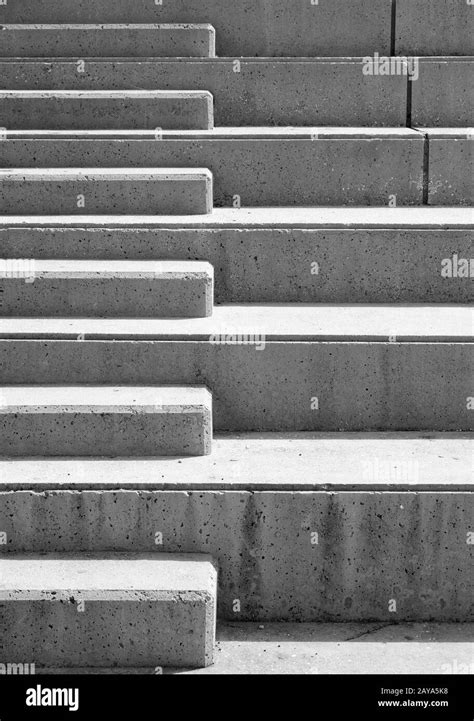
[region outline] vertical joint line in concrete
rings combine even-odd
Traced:
[[[397,0],[392,0],[391,9],[391,48],[390,50],[391,56],[395,56],[396,52],[396,22]]]
[[[409,129],[412,127],[412,105],[413,85],[412,78],[407,71],[407,86],[406,109],[406,125]]]
[[[424,139],[423,169],[423,205],[428,205],[429,201],[429,138],[428,134],[424,134]]]

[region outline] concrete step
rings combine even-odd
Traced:
[[[395,40],[396,53],[400,55],[430,55],[434,56],[451,55],[474,55],[474,47],[472,15],[472,4],[469,0],[462,2],[455,0],[397,0],[396,7]]]
[[[33,260],[27,261],[8,259],[0,262],[0,316],[36,317],[40,311],[43,316],[80,317],[202,317],[212,314],[213,305],[213,268],[209,263],[196,261],[84,260]]]
[[[4,141],[0,143],[0,166],[16,168],[36,166],[70,168],[83,166],[85,156],[90,167],[135,167],[189,167],[209,168],[214,178],[214,201],[217,206],[266,206],[357,205],[390,206],[420,205],[423,201],[424,140],[422,133],[406,128],[316,128],[218,128],[207,131],[163,131],[158,140],[155,133],[142,131],[124,133],[84,131],[28,131],[6,132]]]
[[[213,394],[214,427],[220,431],[388,430],[465,431],[474,429],[472,406],[473,343],[472,308],[467,305],[394,305],[299,305],[245,305],[215,306],[212,318],[155,320],[147,319],[1,319],[0,327],[0,379],[3,384],[70,383],[167,385],[172,384],[206,384]]]
[[[180,666],[204,667],[212,663],[214,654],[216,591],[217,574],[211,558],[200,554],[84,554],[76,555],[53,554],[15,555],[0,559],[0,601],[3,656],[16,663],[32,658],[38,665],[103,667]]]
[[[24,459],[0,461],[0,529],[5,533],[1,553],[74,551],[187,552],[210,553],[219,565],[218,617],[229,620],[376,621],[393,624],[411,620],[474,621],[471,589],[473,545],[469,545],[474,499],[472,488],[472,436],[456,434],[339,434],[251,435],[215,437],[212,457],[162,460],[84,460]]]
[[[31,385],[27,386],[0,386],[0,422],[2,433],[0,440],[0,456],[37,456],[46,454],[52,456],[120,456],[199,455],[209,453],[212,435],[211,396],[205,386],[140,386],[102,386],[84,385],[52,386]]]
[[[32,129],[70,130],[85,129],[144,129],[153,130],[162,128],[171,129],[209,129],[213,127],[213,98],[209,92],[196,90],[180,91],[164,91],[136,90],[118,91],[114,90],[102,91],[16,91],[6,90],[0,92],[0,125],[6,128],[27,130]]]
[[[425,191],[425,196],[429,205],[448,206],[454,204],[468,206],[472,206],[474,199],[474,156],[473,149],[474,132],[473,128],[420,128],[427,138],[426,157],[426,163],[428,167],[428,185]]]
[[[366,58],[241,58],[191,59],[187,60],[142,58],[134,60],[86,60],[83,72],[78,72],[77,62],[70,60],[0,60],[1,87],[16,90],[52,89],[105,90],[131,88],[173,90],[205,89],[213,94],[215,101],[215,123],[219,126],[405,126],[407,122],[407,73],[385,75],[365,74]],[[459,99],[454,108],[443,103],[443,110],[454,118],[462,103]],[[410,83],[415,91],[419,83]]]
[[[47,166],[39,168],[14,168],[0,171],[0,213],[4,215],[15,215],[26,210],[34,214],[70,213],[82,215],[86,212],[108,215],[111,211],[117,214],[206,214],[212,211],[212,174],[205,168],[167,168],[163,167],[125,168],[62,167],[56,170]]]
[[[175,0],[159,4],[144,0],[130,0],[118,3],[113,0],[50,0],[44,5],[34,0],[16,0],[0,7],[0,23],[209,23],[216,28],[217,54],[232,56],[265,56],[368,55],[376,50],[385,54],[390,53],[392,0],[379,0],[375,5],[363,0],[333,0],[329,3],[293,0],[290,6],[286,0],[247,0],[236,3],[231,0]]]
[[[0,57],[74,57],[78,58],[91,57],[213,57],[215,53],[215,29],[209,24],[87,24],[68,24],[12,24],[0,26],[1,41],[0,48]]]
[[[462,127],[466,128],[472,125],[473,105],[471,88],[474,71],[474,58],[450,57],[441,58],[419,58],[419,77],[417,81],[410,83],[410,87],[412,95],[411,108],[411,122],[414,126],[447,128],[452,127]]]
[[[102,216],[0,217],[0,258],[75,259],[171,259],[183,261],[199,258],[213,265],[216,303],[468,303],[472,301],[472,279],[464,273],[474,240],[474,219],[470,208],[436,208],[427,206],[415,208],[217,208],[209,216],[127,217]]]

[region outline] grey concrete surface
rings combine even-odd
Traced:
[[[16,0],[0,7],[0,23],[85,23],[211,23],[215,28],[218,55],[241,56],[269,56],[366,55],[378,51],[385,54],[390,53],[391,25],[391,0],[381,0],[369,4],[364,0],[335,0],[313,4],[307,0],[293,0],[290,6],[286,0],[242,0],[236,4],[233,0],[175,0],[157,5],[147,0],[101,0],[100,4],[95,0],[50,0],[46,6],[34,0]]]
[[[0,557],[0,595],[2,643],[2,656],[14,664],[30,658],[40,665],[65,666],[149,666],[169,665],[202,667],[212,663],[214,652],[216,588],[217,572],[210,557],[203,555],[112,554],[48,555],[35,555]]]
[[[392,624],[368,623],[282,623],[220,622],[217,627],[217,643],[214,664],[204,670],[163,668],[164,674],[295,674],[354,674],[423,675],[428,674],[457,675],[474,674],[473,624],[406,623]],[[156,674],[156,669],[40,669],[36,668],[36,674],[49,673],[66,674],[70,673],[87,674],[111,673],[115,674],[146,673]]]
[[[71,130],[80,129],[209,129],[213,127],[213,98],[209,92],[196,90],[181,91],[139,90],[115,91],[64,91],[58,90],[24,91],[0,90],[0,125],[7,128],[29,130],[46,129]]]
[[[177,386],[128,386],[56,385],[0,386],[0,454],[4,456],[115,456],[201,455],[210,453],[212,437],[212,396],[204,386],[187,387]]]
[[[212,174],[206,168],[167,168],[163,167],[123,168],[64,167],[52,169],[47,162],[44,168],[20,168],[0,169],[0,212],[4,215],[18,214],[25,211],[37,214],[71,213],[82,214],[86,211],[101,214],[118,213],[139,214],[144,213],[157,213],[199,214],[211,212],[213,203]]]
[[[103,137],[90,131],[59,135],[45,131],[9,133],[0,146],[0,165],[5,168],[39,167],[60,168],[83,167],[86,158],[89,167],[104,168],[125,167],[209,168],[214,177],[214,202],[216,206],[283,206],[341,205],[390,206],[421,205],[423,198],[423,165],[424,139],[421,133],[405,128],[317,128],[284,129],[268,128],[219,128],[209,131],[164,131],[160,138],[138,132],[129,137]]]
[[[213,269],[210,263],[195,261],[85,260],[34,260],[24,262],[0,261],[0,316],[57,317],[204,317],[212,314],[213,304]]]
[[[290,208],[260,209],[217,209],[203,221],[193,217],[157,218],[45,218],[0,218],[0,258],[134,259],[138,260],[171,258],[184,261],[196,258],[208,261],[215,267],[215,294],[217,303],[470,303],[474,298],[469,277],[456,277],[454,254],[460,260],[470,258],[474,237],[474,218],[467,208],[423,208],[353,209],[349,208],[315,209]],[[445,270],[446,261],[454,265],[451,277],[444,277]]]
[[[474,158],[473,147],[474,132],[472,128],[422,128],[429,140],[429,168],[428,201],[431,206],[439,205],[450,206],[455,205],[474,206]]]
[[[101,60],[87,59],[83,73],[78,73],[76,62],[64,60],[44,61],[0,61],[0,73],[3,88],[17,89],[117,89],[142,88],[170,90],[207,89],[215,98],[215,121],[217,126],[335,126],[405,126],[407,118],[407,77],[403,75],[363,75],[363,58],[243,58],[236,64],[234,58],[206,60],[190,59],[185,62],[171,59]]]
[[[474,43],[472,5],[464,0],[397,0],[396,9],[396,32],[395,41],[396,55],[431,55],[435,56],[460,55],[474,55]]]
[[[187,384],[206,384],[212,392],[215,428],[219,431],[377,431],[390,430],[457,431],[474,429],[471,409],[473,360],[472,313],[470,306],[216,306],[212,318],[191,320],[9,319],[0,320],[0,378],[2,383]]]
[[[17,491],[5,492],[0,495],[0,526],[7,540],[0,553],[9,555],[14,552],[107,551],[185,553],[209,553],[219,566],[218,616],[225,620],[296,621],[378,621],[391,624],[406,621],[474,621],[472,602],[472,572],[473,546],[467,542],[472,526],[474,499],[473,491],[456,491],[454,484],[449,492],[391,491],[277,491],[187,490],[159,491],[153,490],[81,491],[57,488],[54,492]]]
[[[316,490],[337,491],[471,491],[472,436],[468,434],[400,433],[339,433],[268,433],[222,434],[214,437],[212,455],[208,456],[168,459],[158,458],[140,459],[108,459],[98,458],[78,459],[22,458],[10,459],[0,458],[0,489],[13,491],[98,490],[131,489],[151,490],[290,491],[298,492]]]
[[[472,125],[474,113],[474,100],[472,88],[472,79],[474,72],[474,58],[446,57],[442,58],[419,58],[419,80],[410,84],[412,95],[411,117],[413,126],[443,127],[468,127]]]
[[[215,31],[210,24],[108,24],[66,24],[13,24],[0,26],[0,57],[77,57],[213,57],[215,53]]]

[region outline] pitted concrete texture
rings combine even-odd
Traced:
[[[280,623],[220,622],[217,627],[217,642],[214,664],[206,669],[163,669],[164,674],[186,673],[199,674],[328,674],[447,675],[474,674],[474,655],[473,651],[474,631],[473,624],[405,623],[394,624],[366,623]],[[139,673],[156,674],[155,669],[41,669],[37,667],[36,673],[120,674]]]
[[[391,0],[380,0],[370,4],[365,0],[334,0],[313,4],[307,0],[293,0],[290,6],[286,0],[242,0],[236,4],[233,0],[175,0],[158,5],[147,0],[84,0],[50,0],[44,7],[35,0],[16,0],[0,7],[0,22],[7,23],[79,23],[83,22],[92,23],[211,23],[216,29],[217,53],[222,56],[268,56],[367,55],[377,51],[390,54],[391,22]]]
[[[436,56],[451,55],[474,55],[474,29],[471,4],[464,0],[401,0],[397,0],[396,9],[396,31],[395,46],[397,55],[432,55]]]
[[[472,123],[474,103],[472,95],[472,79],[474,72],[474,58],[445,57],[443,58],[419,58],[419,77],[417,81],[410,84],[412,93],[411,117],[413,126],[438,127],[444,128],[453,127],[469,127]]]
[[[471,491],[472,437],[468,434],[433,434],[339,433],[273,433],[225,434],[214,438],[212,456],[167,459],[165,464],[162,458],[138,459],[61,459],[35,458],[0,459],[0,489],[5,490],[103,490],[123,489],[162,490],[184,490],[307,491],[313,490],[340,491],[392,491],[396,490],[449,491]]]
[[[0,316],[37,317],[40,313],[43,317],[60,316],[92,317],[198,317],[211,315],[213,306],[213,269],[210,263],[195,261],[91,260],[33,260],[25,263],[0,260]]]
[[[429,144],[429,168],[428,203],[433,206],[438,205],[450,206],[457,205],[472,206],[474,201],[474,158],[473,147],[474,132],[472,128],[425,128],[421,131],[426,134]]]
[[[32,218],[24,217],[0,219],[0,258],[145,259],[207,260],[215,269],[215,295],[217,303],[470,303],[473,297],[469,278],[458,276],[456,260],[469,259],[474,241],[474,219],[471,211],[465,208],[420,208],[317,209],[278,208],[272,209],[216,209],[202,220],[193,217],[87,218],[68,217]]]
[[[473,547],[467,540],[472,527],[473,492],[452,490],[448,492],[306,491],[169,491],[14,491],[1,493],[0,524],[8,543],[0,547],[0,553],[112,550],[130,552],[209,553],[219,565],[218,615],[226,620],[375,621],[394,623],[405,621],[474,621],[472,602],[472,573]]]
[[[29,130],[44,129],[62,130],[89,129],[209,129],[213,127],[213,98],[209,92],[197,90],[180,91],[162,90],[130,90],[124,91],[110,90],[72,91],[54,90],[28,91],[4,90],[0,92],[0,125],[5,128]]]
[[[2,655],[14,663],[30,657],[42,666],[122,666],[195,665],[201,667],[212,663],[214,650],[216,589],[217,572],[210,557],[202,555],[124,554],[36,555],[10,556],[0,560],[0,596],[2,643]]]
[[[77,58],[92,57],[213,57],[215,53],[215,32],[213,27],[208,24],[114,24],[110,25],[98,24],[13,24],[0,26],[0,57],[73,57]]]
[[[160,167],[171,168],[190,167],[209,168],[214,178],[214,202],[216,206],[282,206],[341,205],[358,206],[421,205],[423,200],[424,139],[422,134],[408,128],[288,128],[238,128],[196,131],[163,131],[158,142],[151,131],[103,134],[92,131],[30,131],[7,132],[5,139],[0,145],[0,166],[15,168],[70,168],[87,166],[98,168],[119,168],[125,173],[125,168]],[[189,204],[189,210],[172,209],[158,206],[155,212],[164,213],[208,212],[210,199],[206,198],[206,209]],[[69,213],[63,204],[50,213]],[[119,205],[115,212],[136,212]],[[109,200],[106,213],[114,209]],[[27,207],[28,212],[35,214],[33,207]],[[204,194],[200,188],[200,201]]]
[[[4,456],[102,456],[199,455],[209,453],[212,436],[212,398],[206,387],[176,386],[159,387],[105,386],[18,386],[0,386],[0,424],[2,431],[0,439],[0,454]]]
[[[77,73],[77,63],[70,60],[40,61],[16,60],[0,61],[0,73],[3,88],[20,89],[97,89],[101,90],[139,88],[171,90],[205,89],[211,92],[215,100],[215,121],[218,126],[391,126],[406,126],[407,106],[407,77],[402,75],[365,75],[360,58],[241,58],[237,67],[234,58],[176,60],[170,59],[157,60],[147,59],[87,60],[83,73]]]
[[[86,211],[101,214],[113,212],[134,214],[153,213],[203,214],[211,212],[213,203],[212,174],[205,168],[166,168],[162,167],[132,168],[79,168],[62,167],[56,170],[48,167],[48,162],[44,168],[28,168],[0,169],[0,212],[5,215],[17,214],[26,211],[36,214],[72,213],[82,214]]]
[[[473,356],[472,312],[469,306],[272,306],[216,306],[211,319],[136,320],[76,319],[0,319],[0,379],[3,384],[70,383],[167,385],[172,384],[207,385],[213,394],[214,425],[217,431],[378,431],[385,430],[466,431],[474,429],[471,409]]]

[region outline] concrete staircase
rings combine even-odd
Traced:
[[[474,408],[472,146],[470,85],[474,63],[472,41],[473,6],[456,0],[292,0],[244,0],[176,0],[172,3],[78,0],[18,1],[0,6],[0,616],[1,645],[10,662],[35,662],[39,668],[203,667],[212,664],[216,621],[302,622],[472,622]]]

